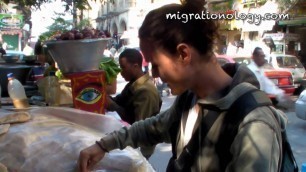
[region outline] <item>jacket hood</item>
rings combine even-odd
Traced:
[[[233,78],[230,88],[231,89],[243,82],[245,82],[249,83],[253,85],[257,88],[259,89],[260,87],[260,85],[255,75],[247,66],[243,64],[232,63],[228,63],[222,66],[223,70]]]
[[[232,77],[232,82],[228,87],[221,91],[213,95],[208,96],[204,99],[200,99],[199,98],[198,103],[203,104],[209,104],[217,107],[224,110],[229,108],[232,103],[239,97],[243,94],[251,89],[255,88],[259,88],[259,83],[256,77],[253,73],[246,65],[234,63],[229,63],[222,66],[222,67],[225,72]]]

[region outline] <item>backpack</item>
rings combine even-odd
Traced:
[[[216,145],[216,150],[219,157],[221,170],[224,171],[231,160],[232,156],[230,152],[230,147],[234,139],[238,132],[239,125],[247,114],[256,108],[262,106],[269,106],[274,115],[275,121],[277,118],[277,113],[284,113],[271,107],[272,103],[268,98],[265,93],[257,89],[253,89],[236,99],[229,109],[226,115],[224,119],[224,124],[221,128],[221,133],[218,141]],[[198,142],[199,141],[198,137],[193,137],[198,135],[199,130],[199,126],[197,130],[196,130],[188,144],[184,147],[183,151],[180,156],[176,159],[175,146],[176,140],[171,139],[172,141],[172,148],[173,156],[170,160],[167,168],[167,172],[179,172],[177,171],[186,172],[191,171],[191,167],[194,161],[195,155],[199,149]],[[280,172],[298,172],[298,167],[295,159],[289,142],[286,133],[284,129],[278,137],[279,141],[282,145],[281,153],[282,155],[280,159],[281,165],[278,167]],[[219,113],[214,113],[208,114],[202,120],[205,124],[205,128],[202,127],[201,138],[204,138],[216,119]],[[264,101],[257,102],[256,97],[260,96]],[[227,115],[228,114],[236,114],[234,115]]]

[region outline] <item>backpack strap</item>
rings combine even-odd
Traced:
[[[199,147],[200,139],[205,138],[210,129],[219,115],[219,113],[215,111],[210,111],[201,119],[201,123],[193,134],[190,140],[186,146],[184,147],[182,152],[179,157],[175,160],[173,162],[173,166],[171,170],[167,168],[167,172],[187,172],[191,171],[191,167],[195,161],[196,156],[199,149]]]
[[[285,129],[282,129],[280,134],[278,136],[278,140],[280,144],[281,150],[281,154],[280,159],[281,165],[279,165],[278,170],[280,172],[299,172],[299,169],[297,163],[290,145],[289,140],[287,136],[286,131]],[[270,108],[274,115],[273,116],[273,117],[277,123],[279,123],[278,116],[279,111],[271,107]],[[281,126],[280,127],[281,129]]]
[[[176,128],[176,133],[171,134],[172,146],[172,151],[173,155],[169,161],[166,172],[188,172],[192,169],[189,168],[193,165],[198,149],[199,151],[199,146],[200,139],[205,137],[208,132],[215,121],[218,117],[220,112],[213,111],[209,111],[207,115],[204,116],[206,117],[202,117],[203,112],[202,109],[204,108],[200,108],[200,110],[199,114],[201,118],[199,122],[201,122],[200,123],[191,138],[187,145],[183,148],[182,152],[179,157],[177,157],[176,150],[177,139],[179,138],[178,135],[179,134],[178,129],[179,123],[175,124]],[[184,109],[183,113],[188,113],[188,111],[190,107],[190,105],[186,107],[186,103],[185,106],[180,106]],[[193,96],[187,95],[185,99],[185,102],[191,102]],[[199,137],[199,136],[201,132],[201,138]]]
[[[179,132],[180,130],[178,129],[180,124],[181,118],[183,114],[184,113],[188,113],[188,111],[191,105],[192,99],[194,95],[189,91],[187,91],[183,93],[183,94],[179,96],[177,101],[178,103],[178,108],[176,116],[176,119],[171,126],[171,127],[169,130],[169,134],[171,138],[172,152],[172,156],[169,162],[169,163],[173,160],[177,158],[176,151],[177,146],[179,138],[180,132]]]
[[[230,148],[235,137],[237,135],[239,126],[242,121],[246,115],[250,113],[253,110],[258,107],[264,106],[268,106],[273,105],[271,101],[264,92],[256,89],[254,89],[247,92],[238,98],[231,106],[226,113],[224,119],[221,129],[219,139],[216,145],[216,149],[220,162],[219,162],[221,170],[221,171],[225,171],[226,168],[228,164],[232,159],[232,155],[230,152]]]
[[[252,89],[236,99],[229,109],[225,116],[221,129],[221,133],[218,141],[216,145],[217,149],[216,148],[220,161],[220,167],[224,172],[227,165],[232,158],[230,151],[230,147],[238,131],[239,125],[246,115],[253,110],[258,107],[263,106],[268,106],[272,105],[272,103],[265,93],[257,89]],[[172,151],[173,155],[169,162],[167,169],[167,172],[180,171],[185,172],[189,171],[194,162],[194,160],[196,153],[199,149],[199,131],[201,128],[201,139],[205,138],[208,132],[221,112],[219,111],[210,110],[208,114],[203,118],[200,126],[196,130],[188,144],[184,147],[183,151],[177,159],[176,152],[176,142],[178,138],[178,134],[177,128],[179,124],[173,125],[177,131],[171,134],[172,147]],[[191,98],[187,94],[182,103],[190,102]],[[182,109],[187,110],[186,106],[181,106]]]

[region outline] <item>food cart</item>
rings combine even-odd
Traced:
[[[7,121],[1,124],[10,123],[9,130],[0,135],[0,163],[4,164],[8,169],[8,171],[55,172],[76,171],[77,160],[81,150],[93,144],[106,134],[118,129],[127,124],[121,122],[115,117],[104,115],[105,85],[105,79],[104,72],[98,69],[99,63],[102,57],[103,51],[107,44],[108,38],[103,38],[99,39],[93,39],[66,41],[52,41],[47,43],[48,49],[52,57],[58,64],[59,68],[65,76],[69,77],[72,81],[73,107],[44,107],[34,106],[24,109],[18,109],[7,106],[0,109],[0,126],[2,121]],[[106,154],[105,158],[96,166],[94,171],[128,171],[132,172],[155,171],[138,150],[128,147],[123,150],[114,150]],[[8,118],[9,115],[17,115],[29,116],[28,120],[16,123],[14,120],[2,120]],[[15,116],[14,119],[22,119]],[[99,95],[94,98],[94,94]]]
[[[4,108],[0,109],[0,119],[11,114],[22,113],[26,113],[31,117],[28,121],[17,123],[11,123],[9,130],[5,133],[0,135],[0,163],[4,164],[10,171],[52,172],[59,171],[63,172],[76,171],[76,166],[78,157],[81,150],[91,145],[108,133],[114,130],[121,128],[123,124],[113,117],[71,108],[63,107],[29,107],[31,108],[17,111],[13,108]],[[136,148],[127,147],[125,150],[114,150],[108,153],[105,157],[97,166],[94,171],[128,171],[133,172],[154,171],[152,167]]]
[[[99,70],[99,64],[103,57],[103,52],[110,38],[100,38],[98,39],[92,39],[70,40],[58,40],[50,41],[46,43],[50,54],[58,66],[63,75],[70,79],[71,83],[73,100],[73,104],[75,108],[98,113],[103,114],[104,112],[106,80],[104,71]]]

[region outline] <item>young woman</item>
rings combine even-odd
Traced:
[[[226,134],[221,134],[223,121],[227,115],[235,115],[226,113],[235,100],[248,91],[256,88],[252,84],[257,82],[255,76],[244,66],[240,66],[227,73],[218,64],[213,52],[213,47],[217,37],[217,28],[215,21],[204,19],[196,19],[195,16],[201,16],[206,13],[203,2],[199,0],[186,0],[182,5],[176,4],[167,5],[152,11],[147,15],[139,31],[140,47],[147,61],[152,63],[152,77],[160,77],[171,88],[171,93],[178,96],[172,107],[166,111],[154,117],[135,123],[129,128],[123,128],[108,135],[93,145],[81,151],[78,164],[80,171],[86,171],[90,169],[104,157],[105,153],[114,149],[123,149],[127,146],[137,147],[141,145],[153,145],[163,142],[172,142],[173,156],[168,165],[168,171],[246,171],[250,172],[255,171],[277,171],[281,157],[279,137],[281,130],[269,107],[265,106],[256,108],[247,115],[240,124],[237,133],[231,145],[224,145],[220,142]],[[194,138],[198,138],[194,145],[196,152],[191,155],[188,160],[184,160],[186,153],[184,147]],[[208,126],[206,117],[211,116],[216,113],[213,125]],[[180,17],[170,19],[166,17],[172,14]],[[203,137],[204,129],[208,128],[207,134]],[[228,154],[230,158],[224,159],[224,154]],[[182,157],[183,161],[175,161]],[[224,146],[229,148],[224,152]],[[262,97],[255,97],[260,101]]]

